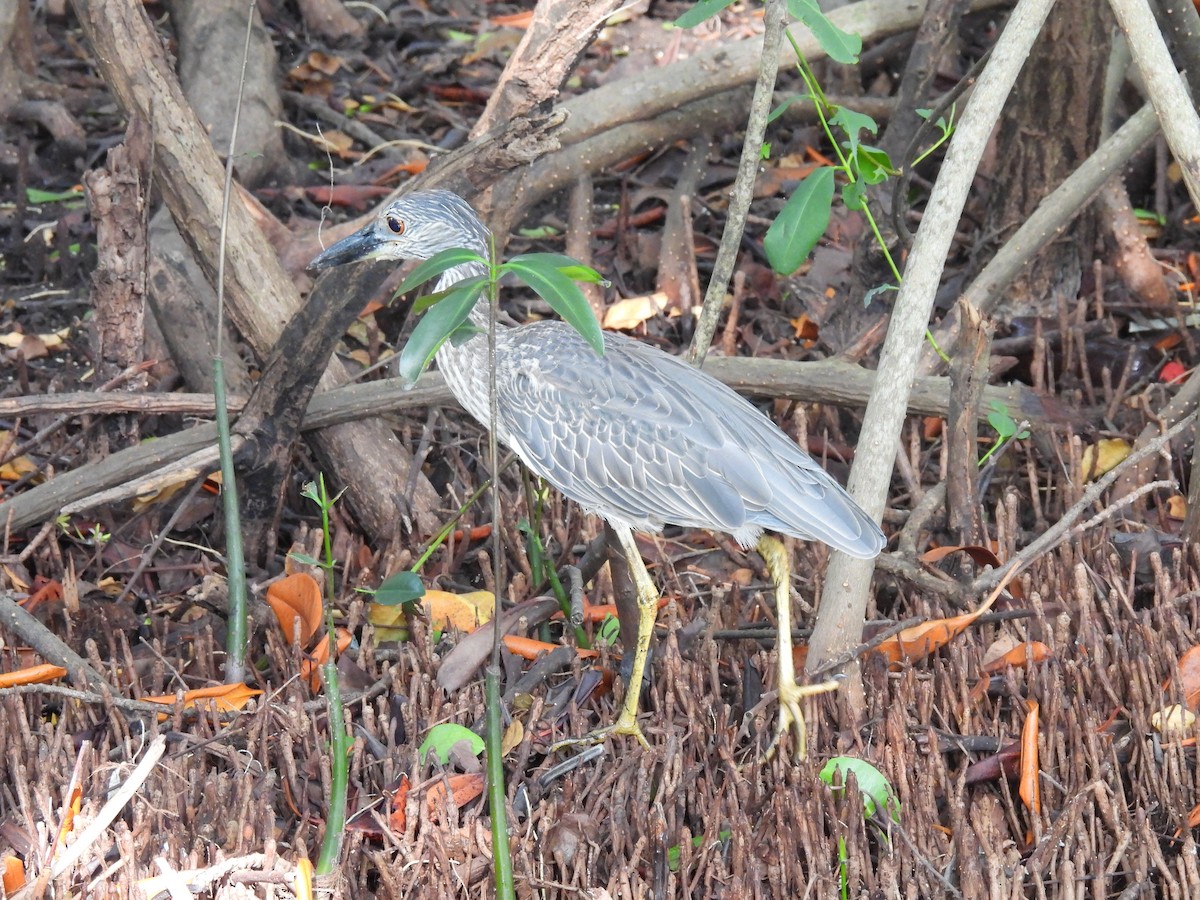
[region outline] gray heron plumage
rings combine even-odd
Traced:
[[[599,357],[572,327],[556,320],[498,329],[496,343],[498,422],[490,422],[487,337],[483,333],[457,344],[448,340],[437,352],[438,367],[464,408],[517,454],[527,467],[570,499],[613,524],[634,574],[642,613],[631,680],[620,718],[607,733],[631,734],[644,741],[636,721],[637,699],[658,596],[632,539],[632,531],[657,531],[668,524],[727,532],[745,547],[759,546],[776,581],[779,604],[781,732],[791,725],[802,754],[804,737],[798,701],[805,691],[797,686],[791,666],[787,559],[778,543],[762,537],[764,530],[822,542],[858,558],[874,558],[885,544],[882,532],[835,480],[750,403],[713,377],[658,349],[619,334],[604,333],[604,355]],[[457,195],[441,190],[412,193],[393,202],[369,225],[327,249],[309,265],[318,271],[362,259],[426,259],[447,248],[466,248],[487,257],[490,235],[471,207]],[[437,291],[483,270],[469,263],[443,273]],[[485,303],[470,313],[477,327],[488,329]]]

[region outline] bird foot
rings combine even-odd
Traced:
[[[549,748],[553,752],[563,748],[594,745],[603,743],[613,736],[625,735],[635,737],[643,748],[649,750],[650,746],[639,726],[635,716],[623,711],[614,724],[607,727],[595,730],[579,738],[570,738],[557,742]]]
[[[770,760],[779,746],[782,739],[790,730],[794,736],[794,744],[793,757],[798,763],[807,757],[807,740],[806,725],[801,705],[805,698],[836,690],[840,683],[833,680],[800,686],[790,678],[780,683],[778,694],[779,710],[778,720],[774,736],[762,757],[763,762]]]

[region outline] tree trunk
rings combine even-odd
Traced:
[[[1061,0],[1055,6],[1007,104],[999,125],[992,190],[987,209],[983,232],[1002,241],[1028,218],[1045,194],[1060,183],[1097,148],[1100,136],[1103,71],[1110,50],[1113,21],[1107,5],[1089,0]],[[1082,273],[1090,263],[1097,232],[1096,215],[1089,210],[1080,215],[1056,240],[1046,246],[1010,288],[1007,301],[999,306],[996,317],[1006,321],[1020,315],[1056,315],[1059,299],[1074,300],[1078,294]]]

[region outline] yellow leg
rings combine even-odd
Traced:
[[[775,585],[776,595],[778,674],[778,697],[780,708],[776,732],[764,756],[767,760],[774,754],[782,737],[791,729],[795,739],[794,755],[797,760],[805,759],[807,752],[807,733],[801,703],[804,698],[837,689],[838,683],[833,681],[801,686],[796,683],[793,658],[791,633],[790,564],[786,548],[778,539],[764,535],[759,542],[757,548]]]
[[[658,592],[642,560],[631,531],[628,527],[613,525],[613,529],[619,540],[635,584],[639,616],[636,645],[630,675],[622,708],[617,721],[611,726],[594,731],[581,738],[564,740],[554,745],[553,749],[568,746],[600,743],[614,735],[632,735],[648,750],[649,746],[637,722],[639,697],[644,677],[649,648],[658,607]]]

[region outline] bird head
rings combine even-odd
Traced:
[[[410,193],[388,205],[377,218],[361,229],[329,247],[308,264],[309,271],[319,271],[354,262],[370,259],[390,260],[427,259],[446,249],[467,248],[486,256],[489,249],[489,232],[470,205],[454,193],[442,189]]]

